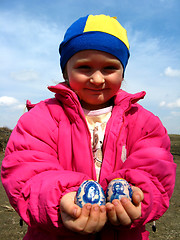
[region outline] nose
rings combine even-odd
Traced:
[[[94,84],[95,85],[100,85],[104,83],[105,81],[103,74],[98,70],[99,71],[96,71],[91,75],[90,82]]]

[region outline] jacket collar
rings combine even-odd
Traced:
[[[73,120],[74,118],[77,119],[78,119],[78,115],[84,115],[81,105],[77,96],[75,92],[71,90],[71,88],[65,83],[60,83],[54,86],[49,86],[48,89],[53,92],[55,93],[55,95],[56,99],[60,101],[65,107],[64,109],[69,113]],[[138,93],[132,94],[131,94],[120,89],[117,93],[114,98],[114,106],[120,106],[123,111],[128,111],[131,107],[131,105],[137,102],[141,99],[143,99],[146,94],[144,91]]]
[[[120,89],[117,93],[115,97],[114,98],[114,105],[117,106],[122,106],[120,107],[124,109],[124,111],[128,111],[131,107],[131,105],[139,101],[139,100],[144,98],[146,94],[146,93],[147,92],[143,91],[133,94],[131,94],[125,91]]]

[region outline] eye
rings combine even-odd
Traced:
[[[81,65],[76,68],[78,69],[90,69],[90,66],[86,65]]]
[[[111,65],[107,66],[103,69],[108,70],[115,70],[119,69],[115,66]]]

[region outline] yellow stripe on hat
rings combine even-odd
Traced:
[[[92,16],[94,15],[89,15],[83,32],[97,31],[107,33],[116,37],[122,41],[126,46],[129,50],[129,42],[128,42],[126,29],[124,29],[121,25],[116,19],[115,17],[112,17],[104,15],[98,15]]]

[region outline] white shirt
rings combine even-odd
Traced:
[[[100,172],[102,164],[103,158],[102,149],[105,131],[106,125],[108,121],[111,116],[112,108],[112,106],[101,109],[95,110],[90,111],[90,110],[83,109],[85,116],[91,135],[91,142],[94,160],[96,171],[97,181],[99,181]]]

